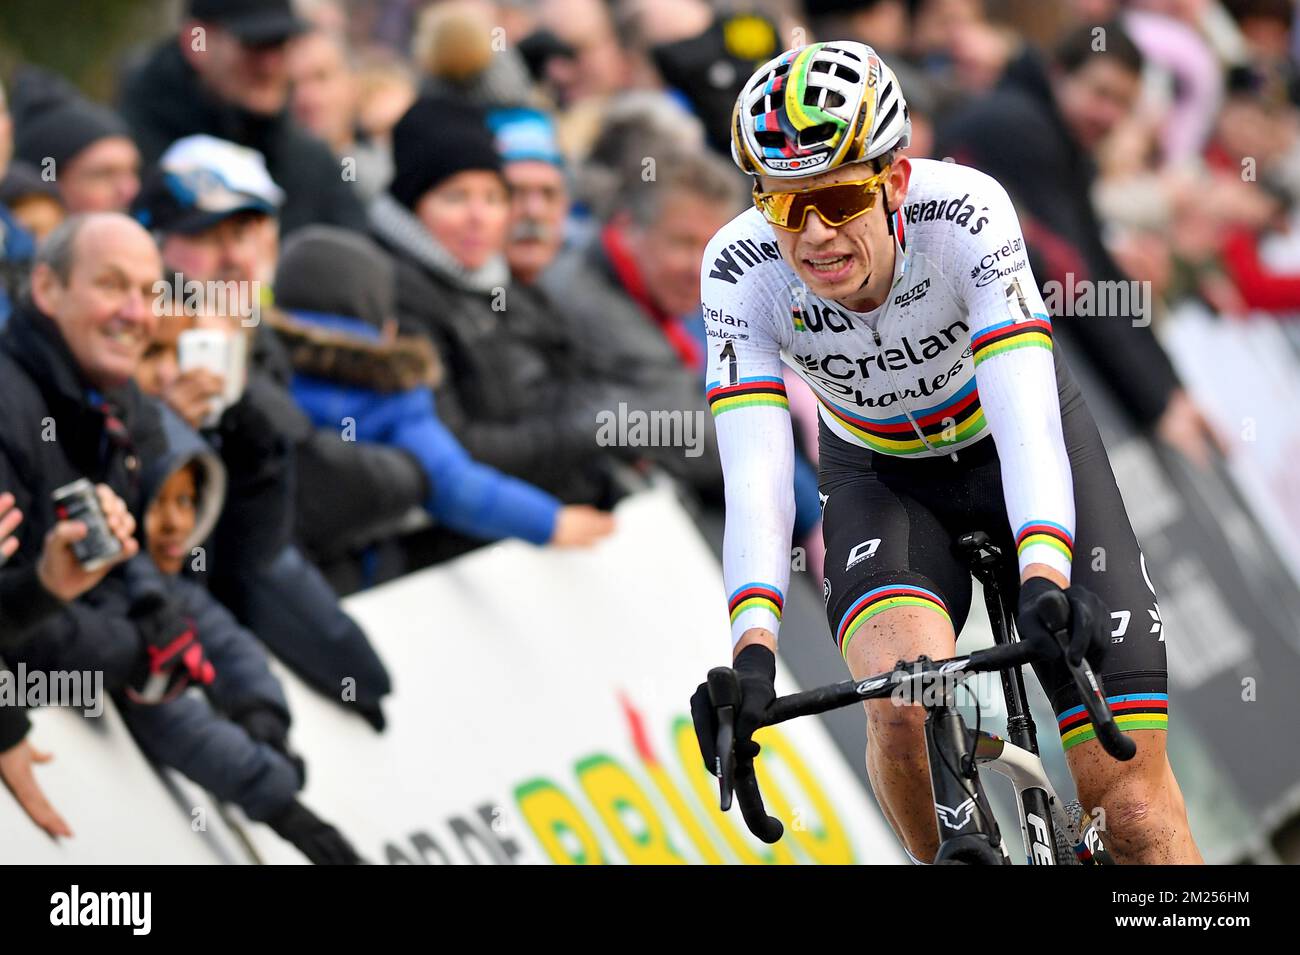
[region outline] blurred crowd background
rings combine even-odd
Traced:
[[[1142,309],[1060,324],[1071,361],[1088,367],[1089,398],[1110,403],[1129,428],[1196,469],[1233,455],[1234,429],[1183,381],[1161,344],[1169,317],[1189,305],[1216,323],[1274,324],[1289,349],[1300,304],[1300,243],[1293,228],[1300,191],[1300,44],[1291,0],[438,0],[65,0],[0,7],[0,446],[0,507],[22,509],[0,578],[0,647],[10,667],[101,670],[142,749],[277,830],[315,861],[350,861],[346,837],[297,801],[306,766],[289,742],[290,713],[265,661],[269,652],[331,698],[348,678],[356,691],[341,702],[382,732],[390,675],[338,598],[509,536],[552,547],[589,547],[614,529],[613,504],[653,480],[670,481],[715,548],[721,541],[722,473],[703,398],[699,273],[705,243],[748,203],[748,183],[729,162],[729,114],[740,86],[758,65],[794,44],[842,38],[870,43],[899,75],[914,124],[909,156],[953,159],[991,172],[1013,196],[1040,283],[1142,282]],[[141,527],[142,552],[81,593],[48,593],[49,491],[79,475],[109,485]],[[0,774],[35,822],[58,836],[69,828],[41,792],[33,767],[42,760],[20,708],[0,706]],[[801,456],[794,487],[808,587],[820,589],[815,403],[790,384]],[[698,447],[599,440],[597,421],[620,410],[700,416]],[[62,437],[39,440],[48,418]]]

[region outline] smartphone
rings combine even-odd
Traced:
[[[242,336],[215,329],[189,329],[180,334],[178,344],[179,367],[182,373],[195,368],[203,368],[223,377],[223,393],[213,399],[211,411],[202,423],[205,428],[215,426],[226,408],[237,402],[242,395],[246,382],[245,350]]]

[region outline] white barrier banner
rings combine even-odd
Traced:
[[[670,492],[659,490],[624,501],[617,510],[618,532],[591,551],[542,550],[517,542],[499,544],[351,598],[345,604],[375,641],[395,683],[381,737],[338,705],[289,682],[290,701],[298,721],[293,740],[310,760],[304,801],[345,831],[368,861],[397,863],[679,862],[904,863],[891,832],[817,720],[808,719],[765,730],[760,764],[769,810],[786,822],[787,834],[775,847],[751,838],[737,812],[718,813],[716,782],[703,767],[689,717],[689,697],[708,669],[729,659],[724,589],[718,564]],[[259,826],[253,841],[268,861],[300,862],[295,852]],[[796,690],[784,671],[777,681],[781,693]]]
[[[1245,320],[1217,319],[1202,307],[1190,305],[1176,310],[1160,337],[1197,403],[1231,442],[1228,465],[1240,491],[1295,579],[1300,583],[1300,421],[1295,414],[1300,405],[1300,359],[1288,336],[1273,317],[1263,314]]]
[[[0,784],[0,863],[45,864],[197,864],[222,862],[220,850],[206,832],[210,823],[201,805],[193,813],[173,800],[110,705],[94,720],[83,717],[81,711],[49,707],[32,712],[28,742],[38,750],[53,755],[52,761],[34,767],[34,777],[53,808],[67,823],[74,837],[55,841],[32,823],[9,792]]]

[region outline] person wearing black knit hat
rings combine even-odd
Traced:
[[[543,488],[567,503],[605,503],[610,495],[609,460],[615,453],[594,444],[592,423],[606,396],[591,395],[591,383],[574,354],[565,323],[539,291],[512,281],[505,253],[510,217],[509,195],[494,139],[481,111],[446,99],[423,98],[411,107],[393,130],[394,175],[387,192],[378,194],[368,207],[373,236],[392,253],[397,264],[398,316],[409,328],[429,334],[448,368],[437,393],[439,415],[473,458]]]
[[[421,197],[457,173],[476,169],[501,174],[502,164],[492,135],[487,127],[485,114],[476,107],[448,99],[424,98],[416,102],[399,121],[393,132],[394,175],[388,189],[394,198],[413,211]]]
[[[380,241],[418,251],[438,268],[479,292],[506,285],[509,275],[503,251],[508,222],[508,189],[502,173],[502,163],[483,111],[473,105],[442,98],[422,98],[412,105],[392,131],[394,172],[386,194],[380,194],[370,206],[371,223]],[[456,201],[464,215],[448,214],[447,203]]]
[[[140,155],[126,123],[111,109],[78,97],[62,101],[16,117],[15,156],[40,170],[43,178],[56,183],[69,214],[108,211],[125,212],[140,188]]]

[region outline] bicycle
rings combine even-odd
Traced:
[[[1002,553],[983,531],[962,534],[956,547],[983,589],[996,645],[939,662],[923,656],[913,661],[898,661],[892,670],[860,680],[850,680],[777,698],[767,712],[765,726],[903,692],[926,709],[925,734],[940,843],[935,864],[1010,864],[1010,858],[980,782],[978,767],[982,764],[1006,777],[1014,787],[1026,857],[1030,864],[1115,864],[1097,831],[1076,800],[1063,806],[1043,768],[1020,667],[1059,651],[1076,685],[1103,749],[1118,761],[1130,760],[1137,745],[1117,729],[1102,687],[1086,658],[1074,666],[1067,658],[1069,606],[1062,593],[1048,594],[1044,617],[1057,648],[1041,647],[1016,639],[1013,617],[999,590],[997,575]],[[706,677],[710,699],[718,714],[717,766],[722,811],[728,811],[735,795],[748,828],[762,841],[773,844],[784,834],[781,822],[765,812],[752,762],[737,763],[734,752],[734,714],[739,702],[739,684],[731,667],[717,667]],[[966,725],[955,703],[955,688],[974,673],[999,671],[1007,708],[1008,740]]]

